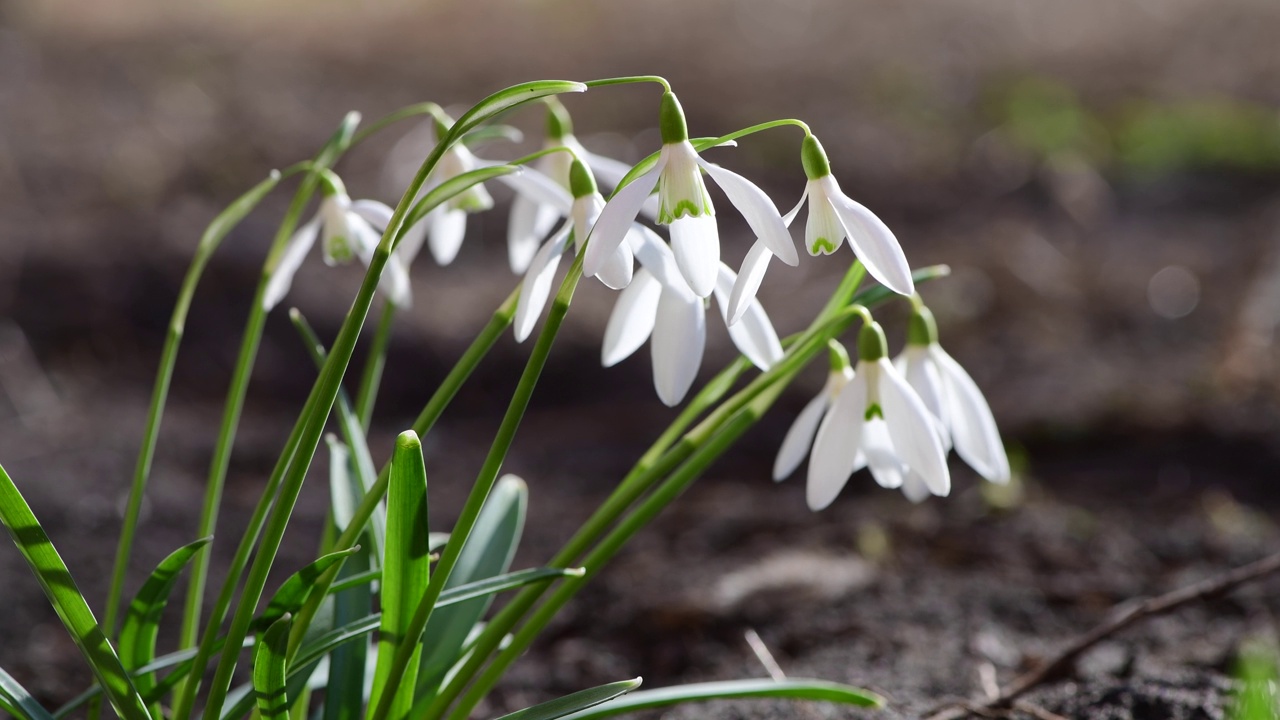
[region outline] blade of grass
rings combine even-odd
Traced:
[[[151,720],[147,706],[132,683],[102,627],[97,621],[66,566],[32,511],[6,471],[0,465],[0,520],[35,575],[46,596],[84,657],[117,713],[124,720]]]
[[[291,575],[280,587],[274,595],[261,615],[253,620],[249,630],[256,632],[266,629],[286,614],[291,615],[301,606],[314,590],[316,581],[321,574],[331,567],[340,563],[354,553],[359,551],[360,545],[345,550],[337,551],[324,555]]]
[[[499,720],[556,720],[618,698],[641,685],[642,679],[636,678],[631,680],[617,682],[580,691],[502,716]]]
[[[287,613],[278,619],[267,629],[262,642],[258,644],[255,651],[252,679],[257,709],[261,720],[287,720],[289,713],[289,703],[286,688],[286,650],[291,618]]]
[[[20,720],[54,720],[52,716],[6,671],[0,668],[0,708],[9,713]]]
[[[728,699],[759,698],[780,698],[831,702],[871,708],[883,706],[884,698],[859,688],[827,681],[795,678],[779,681],[768,679],[756,679],[688,684],[637,692],[566,716],[571,720],[595,720],[620,714],[686,703]]]

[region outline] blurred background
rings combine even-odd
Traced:
[[[349,109],[372,119],[419,100],[462,109],[495,89],[524,80],[660,73],[674,84],[696,135],[715,135],[780,116],[804,118],[826,145],[841,185],[893,227],[914,266],[948,262],[954,274],[921,290],[939,318],[942,342],[986,390],[1018,466],[1029,478],[1078,503],[1128,495],[1139,503],[1247,503],[1274,512],[1280,449],[1276,331],[1280,314],[1280,5],[1271,0],[913,0],[743,0],[346,2],[318,1],[10,0],[0,5],[0,460],[23,488],[92,598],[102,594],[167,318],[199,233],[218,210],[269,171],[311,156]],[[613,298],[593,285],[577,300],[508,468],[531,479],[534,522],[597,500],[672,415],[653,396],[646,352],[608,372],[598,368],[599,341]],[[289,193],[279,191],[233,233],[215,257],[195,299],[153,476],[138,573],[189,538],[229,373],[265,251]],[[515,281],[505,263],[505,210],[470,220],[468,242],[447,272],[420,258],[414,270],[415,307],[399,321],[380,407],[375,454],[382,454]],[[228,488],[227,537],[234,537],[314,375],[283,313],[269,322]],[[428,445],[434,513],[447,522],[474,472],[528,349],[505,339]],[[25,665],[41,693],[56,697],[83,675],[63,662],[70,651],[16,554],[3,552],[0,567],[13,607],[0,625],[0,665]],[[579,138],[592,150],[634,161],[656,148],[657,91],[631,85],[566,98]],[[823,373],[811,372],[709,482],[753,489],[759,502],[802,506],[801,482],[775,488],[766,477],[778,440]],[[783,335],[805,325],[852,258],[846,252],[771,272],[760,295]],[[785,212],[804,188],[796,132],[782,129],[749,139],[714,159],[758,181]],[[359,283],[359,268],[331,269],[309,259],[288,298],[331,338]],[[410,122],[365,143],[338,168],[353,196],[395,201],[401,191],[387,182],[388,153]],[[512,118],[527,134],[523,145],[483,147],[483,157],[510,158],[540,144],[542,114],[537,109]],[[722,211],[725,256],[735,264],[751,244],[744,225]],[[713,323],[707,375],[731,356],[724,332]],[[298,527],[319,526],[324,496],[304,495]],[[901,306],[884,312],[893,345],[901,338]],[[558,538],[532,536],[531,562]],[[956,470],[959,489],[975,486],[973,475]],[[311,539],[290,550],[303,561]]]

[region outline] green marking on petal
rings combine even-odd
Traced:
[[[867,407],[864,420],[869,421],[875,418],[885,419],[884,418],[882,410],[878,403],[873,403]]]
[[[347,237],[343,236],[331,236],[326,239],[324,251],[329,261],[334,264],[343,264],[351,262],[354,256],[352,249]]]
[[[820,237],[813,240],[810,245],[809,250],[811,255],[816,255],[820,254],[825,255],[834,253],[837,248],[828,238]]]

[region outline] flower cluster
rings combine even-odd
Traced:
[[[783,442],[774,469],[775,480],[791,475],[809,453],[808,503],[816,510],[830,504],[854,471],[866,467],[881,486],[901,489],[912,501],[949,493],[950,481],[945,455],[952,447],[977,472],[995,483],[1009,480],[1009,467],[991,412],[972,378],[939,346],[932,316],[917,297],[910,267],[894,233],[876,215],[841,191],[821,142],[802,124],[801,165],[808,180],[797,205],[784,216],[761,188],[739,174],[704,159],[690,139],[683,109],[670,90],[662,97],[659,115],[661,148],[637,167],[588,152],[574,136],[571,118],[559,101],[548,100],[547,127],[541,150],[520,171],[496,176],[515,190],[507,231],[509,265],[524,278],[513,321],[515,339],[527,340],[547,304],[562,257],[571,251],[587,276],[620,293],[605,330],[601,359],[606,367],[618,364],[649,341],[655,389],[662,402],[674,406],[684,399],[697,377],[706,344],[706,310],[713,296],[734,345],[757,367],[766,372],[786,356],[781,342],[756,294],[774,256],[793,266],[800,262],[789,228],[804,207],[809,210],[803,240],[810,256],[832,255],[846,242],[871,276],[891,291],[914,299],[907,349],[891,364],[880,327],[866,315],[855,368],[841,349],[832,349],[832,371],[823,391],[804,408]],[[318,233],[325,237],[325,262],[335,263],[353,254],[366,260],[392,212],[380,202],[350,200],[341,189],[329,191],[316,218],[299,230],[273,275],[265,302],[270,308],[287,292],[289,280]],[[390,301],[403,307],[409,300],[407,268],[425,242],[440,265],[451,263],[462,244],[468,214],[491,209],[494,201],[478,181],[404,228],[382,285]],[[746,222],[756,240],[736,273],[722,261],[715,208],[705,178],[710,178]],[[463,142],[448,146],[418,196],[475,170],[501,164],[475,157]],[[429,124],[433,141],[445,136],[452,121],[439,112]],[[613,191],[608,201],[598,188],[597,178]],[[735,144],[726,138],[699,146]]]

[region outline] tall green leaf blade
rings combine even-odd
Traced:
[[[324,696],[323,720],[359,720],[363,712],[368,643],[347,643],[334,649],[330,658],[328,681]],[[351,521],[355,506],[362,495],[354,485],[350,470],[350,454],[342,443],[332,440],[330,465],[333,520],[339,531],[344,529]],[[369,615],[372,610],[372,590],[370,584],[362,583],[338,590],[336,585],[331,590],[334,601],[334,625],[340,627]],[[366,550],[356,554],[346,561],[336,579],[339,583],[350,578],[362,576],[370,570],[370,552]]]
[[[212,541],[212,537],[205,537],[177,549],[162,561],[140,588],[128,608],[119,639],[121,663],[131,672],[146,665],[155,659],[156,642],[161,616],[180,574],[197,552]],[[144,697],[155,684],[154,674],[149,673],[134,676],[135,686]],[[151,712],[154,717],[160,717],[160,706],[152,705]]]
[[[493,94],[481,101],[459,118],[451,130],[450,135],[454,138],[461,137],[478,125],[501,113],[505,112],[525,103],[547,96],[572,92],[585,92],[588,86],[579,82],[554,80],[542,80],[514,85]]]
[[[640,686],[642,679],[637,678],[630,680],[617,682],[581,691],[502,716],[499,720],[556,720],[593,707],[617,698]]]
[[[593,720],[620,714],[684,703],[728,699],[759,698],[782,698],[825,701],[864,707],[880,707],[885,703],[883,698],[871,692],[847,685],[827,681],[795,678],[778,681],[770,679],[757,679],[689,684],[638,692],[569,716],[574,720]]]
[[[287,720],[289,713],[289,704],[286,688],[286,655],[291,618],[287,613],[274,622],[266,631],[262,642],[255,648],[252,681],[257,708],[262,720]]]
[[[408,429],[397,438],[389,476],[387,530],[380,595],[382,615],[379,631],[378,652],[370,707],[376,707],[384,694],[391,692],[389,717],[398,720],[411,710],[421,650],[417,637],[408,637],[408,630],[413,613],[429,582],[429,529],[427,519],[427,480],[420,442],[416,433]],[[391,677],[391,664],[396,653],[406,642],[417,646],[402,677]]]
[[[17,681],[0,667],[0,709],[4,710],[20,720],[53,720],[53,718]]]
[[[0,465],[0,519],[35,575],[50,602],[87,661],[117,713],[125,720],[151,720],[148,708],[132,683],[113,647],[89,607],[66,566],[23,497],[4,468]]]
[[[360,550],[360,545],[349,549],[324,555],[293,574],[285,581],[273,596],[263,613],[251,623],[250,628],[254,631],[259,631],[272,625],[285,614],[296,612],[306,600],[314,589],[316,581],[327,569]]]
[[[445,586],[446,590],[502,575],[509,569],[521,537],[528,504],[527,484],[513,474],[500,479],[484,505],[474,528],[466,541],[458,561]],[[492,594],[443,608],[436,608],[423,634],[423,654],[418,679],[420,692],[435,686],[461,654],[463,644],[472,627],[483,617],[493,600]]]

